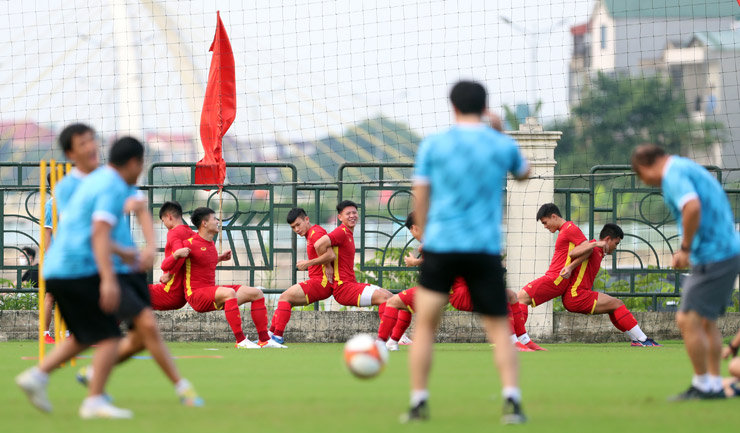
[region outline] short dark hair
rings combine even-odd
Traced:
[[[27,247],[23,247],[22,250],[31,260],[32,261],[35,259],[36,255],[36,251],[34,248],[26,246]]]
[[[176,201],[167,201],[160,206],[159,217],[161,219],[167,214],[171,214],[175,217],[182,217],[182,208],[180,204]]]
[[[287,216],[287,222],[288,224],[292,224],[299,218],[303,218],[307,217],[306,211],[302,208],[296,207],[297,208],[292,208],[289,212]]]
[[[651,144],[637,146],[634,150],[631,157],[631,163],[634,170],[636,170],[640,166],[646,167],[651,166],[656,162],[656,160],[666,155],[666,151],[662,147]]]
[[[143,160],[144,154],[144,146],[140,141],[132,137],[126,136],[128,137],[122,137],[115,141],[110,151],[109,161],[113,166],[122,167],[132,159]]]
[[[461,81],[454,85],[450,93],[450,100],[454,107],[462,114],[473,114],[482,115],[486,108],[487,102],[487,93],[485,87],[480,83],[469,81]]]
[[[344,200],[338,204],[336,208],[338,213],[341,214],[344,209],[348,207],[354,207],[358,210],[358,205],[354,202],[350,200]]]
[[[211,214],[215,214],[215,211],[207,207],[199,207],[194,210],[191,216],[191,223],[195,226],[196,230],[200,228],[202,222],[208,219]]]
[[[537,222],[543,218],[548,217],[555,215],[562,218],[562,215],[557,205],[553,203],[546,203],[541,206],[538,211],[536,215]]]
[[[413,211],[409,213],[405,222],[405,226],[407,229],[411,229],[411,228],[414,224],[414,213]]]
[[[611,223],[606,223],[602,229],[599,235],[599,239],[603,239],[607,237],[615,238],[624,239],[624,233],[622,229],[617,224]]]
[[[95,132],[93,128],[85,124],[79,123],[74,123],[64,128],[60,134],[58,140],[60,146],[65,153],[72,150],[72,146],[73,138],[76,136],[82,135],[88,132],[95,134]]]

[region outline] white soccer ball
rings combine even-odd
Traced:
[[[384,344],[378,341],[372,336],[368,334],[359,334],[354,336],[345,344],[344,353],[345,362],[349,371],[359,378],[370,378],[375,376],[381,372],[388,360],[388,352]]]

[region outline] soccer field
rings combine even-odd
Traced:
[[[50,416],[36,411],[12,381],[15,375],[34,362],[20,358],[37,354],[34,342],[0,343],[0,418],[5,432],[77,432],[81,431],[130,432],[218,432],[222,431],[285,432],[379,432],[394,429],[433,432],[502,430],[508,428],[500,425],[500,389],[488,344],[438,344],[431,387],[431,421],[425,426],[399,426],[398,416],[408,405],[407,347],[392,354],[386,370],[374,380],[365,381],[354,378],[344,369],[341,344],[292,344],[288,350],[236,350],[228,343],[179,343],[169,345],[175,356],[215,356],[223,358],[184,358],[177,361],[183,375],[190,379],[207,402],[204,408],[188,408],[180,406],[169,383],[151,360],[132,360],[114,372],[109,390],[118,405],[135,411],[135,419],[82,421],[76,414],[85,391],[74,379],[75,370],[67,367],[53,375],[49,393],[55,410]],[[691,371],[682,343],[670,342],[660,349],[633,348],[625,344],[568,344],[548,345],[549,352],[521,353],[524,402],[530,421],[526,426],[507,427],[518,431],[559,432],[595,431],[634,432],[690,432],[706,430],[722,431],[736,427],[737,401],[666,403],[666,396],[688,387]]]

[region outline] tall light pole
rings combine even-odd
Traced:
[[[533,42],[532,45],[532,58],[531,62],[532,66],[532,71],[530,75],[531,85],[531,91],[533,95],[533,101],[531,101],[531,108],[535,107],[538,103],[537,76],[538,49],[540,32],[539,30],[535,33],[528,32],[526,28],[515,23],[507,17],[503,15],[499,17],[501,21],[509,25],[513,29],[520,33],[525,37],[525,41],[531,38]],[[555,29],[560,27],[567,22],[567,18],[564,18],[553,24],[547,29],[546,34],[549,35]]]

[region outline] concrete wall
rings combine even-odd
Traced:
[[[379,321],[376,312],[360,311],[294,311],[285,336],[287,342],[343,342],[356,333],[364,332],[376,334]],[[222,312],[200,314],[190,310],[157,312],[161,332],[166,340],[171,342],[216,341],[233,342],[233,336]],[[626,337],[614,328],[606,315],[588,316],[556,311],[553,315],[553,333],[537,340],[541,342],[575,342],[594,343],[626,341]],[[479,343],[486,341],[476,316],[465,312],[451,311],[445,313],[438,337],[439,342]],[[31,340],[37,338],[38,316],[36,311],[0,311],[0,341],[13,340]],[[674,313],[634,313],[647,335],[659,341],[681,338],[674,324]],[[722,318],[719,323],[724,336],[732,336],[740,327],[740,313],[731,313]],[[248,310],[242,314],[245,330],[249,338],[256,339],[256,334]]]

